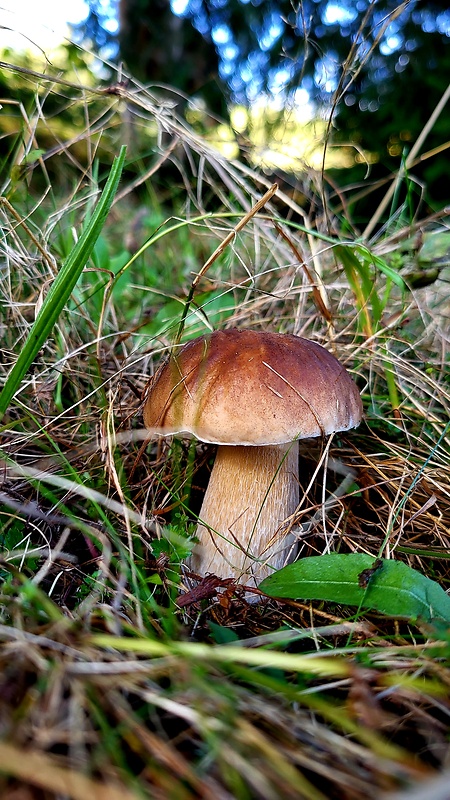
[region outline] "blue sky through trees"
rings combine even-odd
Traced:
[[[406,69],[417,46],[417,42],[410,30],[405,37],[405,21],[412,21],[421,33],[438,33],[450,39],[450,10],[443,4],[437,6],[415,0],[405,3],[404,12],[387,25],[387,15],[402,4],[380,0],[371,4],[369,0],[316,2],[306,0],[295,7],[285,0],[187,0],[170,0],[170,8],[173,14],[188,20],[201,35],[211,39],[217,52],[219,77],[228,85],[231,96],[235,102],[252,103],[265,92],[280,104],[286,100],[286,93],[300,105],[308,101],[309,96],[331,96],[338,84],[342,59],[342,40],[346,40],[348,50],[355,39],[358,25],[371,5],[370,38],[359,44],[358,59],[363,59],[371,43],[383,28],[383,33],[373,56],[372,79],[381,85],[389,76],[390,66],[382,60],[398,52],[398,57],[393,68],[398,74]],[[64,20],[74,24],[74,35],[76,40],[86,35],[95,41],[101,57],[111,60],[119,58],[119,0],[75,0],[67,5],[55,0],[42,0],[38,5],[32,0],[2,0],[3,23],[20,28],[21,22],[29,28],[32,19],[39,17],[40,25],[58,29],[62,38]],[[314,50],[314,71],[303,68]],[[350,93],[347,97],[347,105],[353,105],[358,99]],[[371,110],[376,110],[377,101],[371,98]],[[329,38],[336,34],[336,48]],[[95,18],[95,31],[88,21]],[[149,0],[149,11],[153,3]]]

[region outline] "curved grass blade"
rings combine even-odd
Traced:
[[[360,255],[363,261],[374,266],[388,277],[396,286],[402,290],[406,289],[405,281],[398,271],[388,265],[385,260],[371,252],[368,248],[358,243],[355,247],[356,252]]]
[[[350,554],[332,554],[304,558],[281,569],[262,581],[259,588],[269,596],[308,600],[319,600],[372,609],[393,617],[429,622],[436,618],[450,622],[450,598],[439,584],[400,561],[377,559],[370,555],[354,553]]]
[[[40,349],[50,334],[70,295],[93,249],[102,229],[116,192],[125,160],[126,148],[122,147],[119,156],[115,158],[104,189],[89,221],[74,248],[56,277],[34,322],[15,364],[10,372],[0,395],[0,420],[6,411],[23,378]]]

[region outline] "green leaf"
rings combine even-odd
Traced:
[[[231,628],[217,624],[212,621],[208,621],[208,626],[211,632],[212,639],[215,643],[220,645],[234,643],[239,641],[239,637],[237,633]]]
[[[124,164],[126,147],[122,147],[120,154],[114,161],[104,189],[88,224],[55,279],[50,289],[22,348],[15,364],[8,376],[0,396],[0,419],[6,411],[23,378],[43,344],[47,339],[73,290],[80,275],[95,246],[114,198]]]
[[[45,150],[41,149],[33,149],[28,152],[23,158],[21,164],[32,164],[36,162],[41,156],[45,154]]]
[[[307,557],[283,568],[262,581],[259,588],[269,596],[309,600],[321,600],[376,610],[390,616],[429,622],[436,617],[450,622],[450,598],[437,583],[399,561],[380,559],[364,554],[331,554],[322,556]]]

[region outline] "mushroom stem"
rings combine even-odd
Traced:
[[[273,571],[283,566],[295,556],[295,536],[283,534],[283,523],[297,508],[299,500],[298,465],[298,442],[290,442],[282,445],[260,446],[219,446],[200,514],[200,521],[196,533],[199,543],[191,559],[190,568],[203,575],[212,573],[220,577],[234,577],[239,583],[256,585]]]

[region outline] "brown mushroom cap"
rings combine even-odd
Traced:
[[[144,406],[144,423],[152,432],[165,435],[188,433],[203,441],[218,444],[259,446],[285,443],[298,438],[316,437],[356,427],[362,419],[362,404],[358,390],[349,374],[333,355],[316,343],[293,335],[231,329],[196,338],[186,344],[159,369],[152,380]]]

